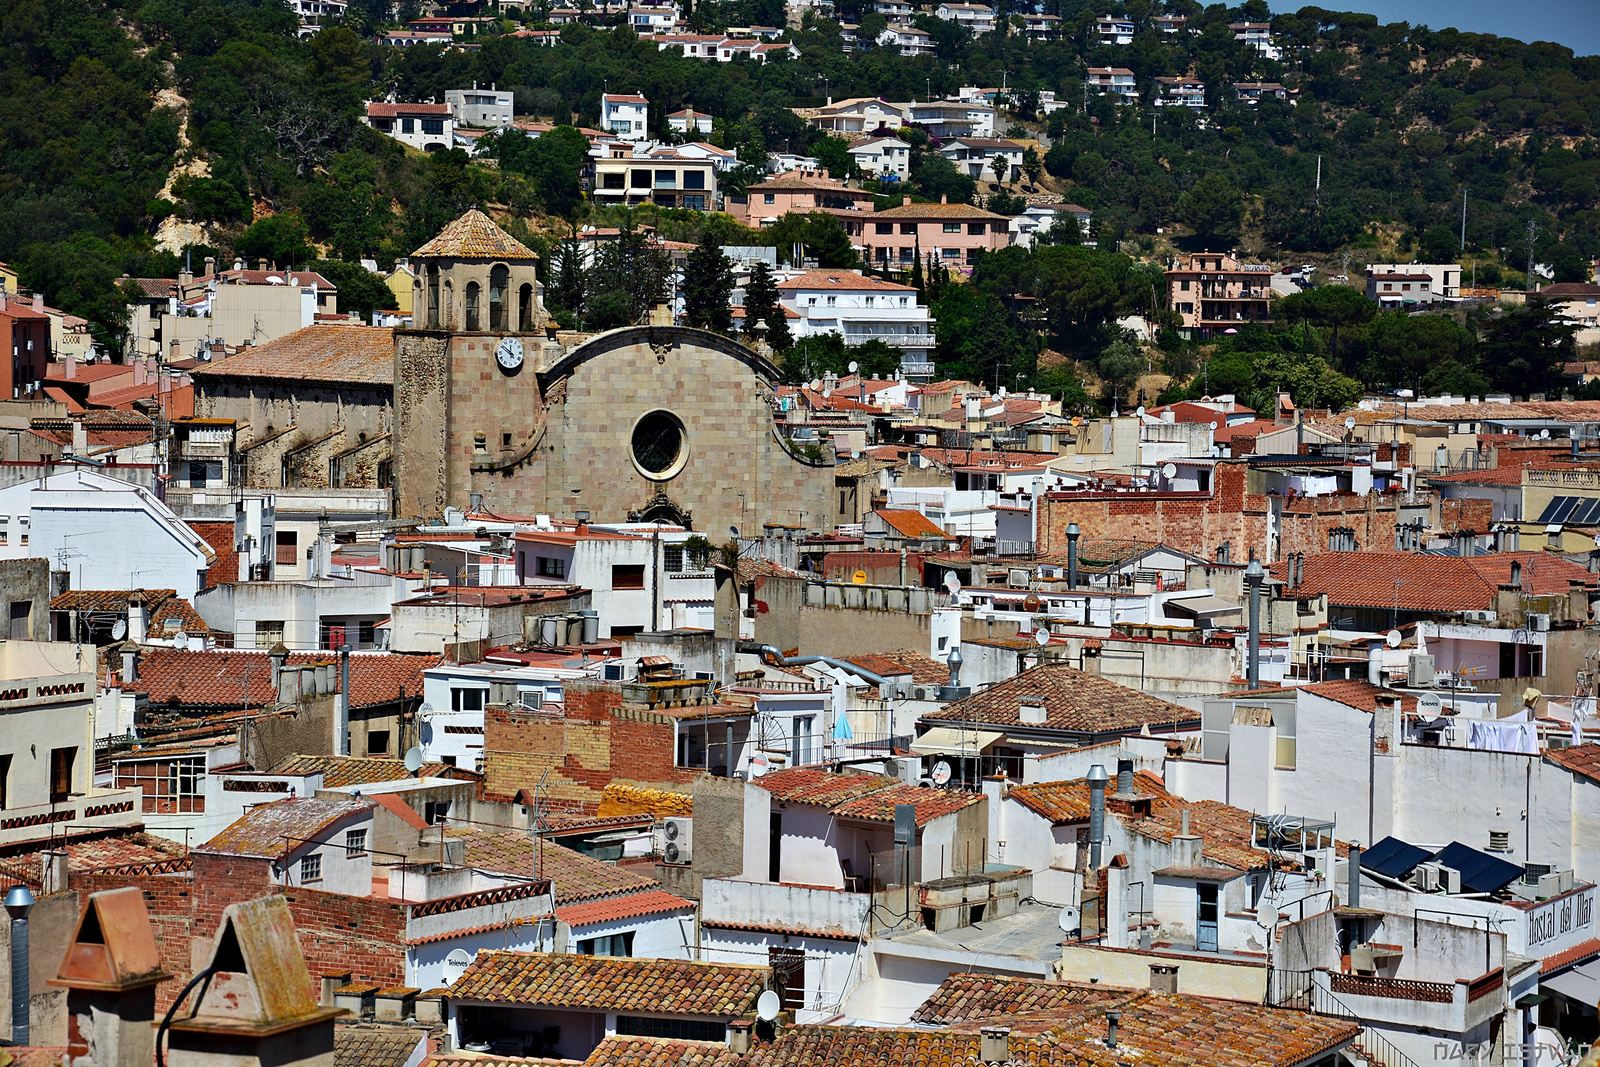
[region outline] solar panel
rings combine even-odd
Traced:
[[[1579,497],[1559,497],[1560,504],[1556,510],[1556,516],[1552,521],[1556,523],[1564,523],[1581,502]]]
[[[1433,857],[1438,863],[1460,871],[1462,891],[1476,893],[1491,893],[1496,892],[1523,875],[1524,868],[1457,842],[1452,842]]]
[[[1583,501],[1581,505],[1569,516],[1566,522],[1573,525],[1592,525],[1600,520],[1600,499],[1589,499]]]
[[[1563,518],[1557,517],[1559,513],[1563,516],[1570,511],[1577,498],[1566,496],[1555,496],[1549,503],[1536,521],[1542,524],[1551,524],[1563,522]]]
[[[1393,879],[1402,880],[1420,863],[1430,858],[1431,852],[1391,836],[1385,838],[1363,852],[1360,861],[1363,868],[1377,872]]]

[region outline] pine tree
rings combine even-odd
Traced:
[[[779,302],[779,294],[770,270],[765,263],[758,261],[752,268],[751,277],[745,288],[745,328],[747,332],[753,331],[757,321],[764,320],[768,328],[767,342],[775,352],[782,352],[791,347],[793,340]]]
[[[914,255],[910,284],[917,292],[920,300],[924,304],[928,303],[927,297],[919,242]]]
[[[732,324],[731,298],[734,287],[734,277],[731,263],[714,242],[710,234],[706,234],[687,258],[683,281],[686,319],[689,325],[724,333],[730,332]]]
[[[555,251],[553,276],[548,298],[552,307],[566,310],[576,316],[581,315],[584,309],[584,293],[585,285],[582,268],[582,251],[574,231],[572,235],[560,242]]]

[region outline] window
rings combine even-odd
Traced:
[[[467,284],[465,290],[465,330],[470,331],[478,331],[480,327],[479,305],[480,297],[480,286],[475,280]]]
[[[275,544],[276,550],[275,563],[282,566],[295,566],[298,562],[298,532],[291,530],[280,530],[275,533]]]
[[[766,204],[775,204],[775,194],[771,193],[765,193],[762,201]]]
[[[427,325],[432,328],[437,328],[439,324],[439,313],[440,295],[439,291],[440,273],[438,266],[430,269],[426,268],[428,275],[427,308]]]
[[[443,131],[443,120],[435,118],[433,119],[424,119],[421,121],[422,131],[425,135],[442,135]]]
[[[525,283],[519,288],[518,307],[518,332],[527,332],[533,329],[534,325],[533,312],[533,285]]]
[[[651,185],[652,171],[647,169],[635,169],[630,172],[630,187],[638,189],[649,189]]]
[[[372,646],[376,641],[375,622],[368,620],[358,622],[359,644],[364,648]]]
[[[721,1022],[675,1018],[660,1018],[619,1015],[616,1020],[616,1033],[622,1035],[705,1042],[720,1042],[726,1040],[726,1025]]]
[[[390,730],[370,730],[367,735],[367,755],[372,756],[387,756],[389,752]]]
[[[536,560],[536,572],[540,577],[565,578],[566,574],[566,562],[563,558],[538,556]]]
[[[865,296],[865,307],[875,307],[875,297],[871,295]]]
[[[682,187],[687,190],[701,190],[706,189],[705,172],[700,170],[687,170],[683,172]]]
[[[73,772],[77,747],[66,747],[51,750],[50,803],[57,803],[69,799],[73,785]]]
[[[25,641],[30,638],[30,625],[33,602],[29,600],[20,600],[11,602],[9,609],[9,639]]]
[[[894,224],[891,222],[880,222],[874,224],[876,233],[881,234],[892,234],[894,231]]]
[[[682,207],[687,210],[704,211],[707,207],[707,201],[705,196],[689,195],[682,196]]]
[[[641,563],[632,565],[614,565],[612,569],[612,590],[644,590],[644,575],[645,567]]]
[[[907,307],[909,298],[904,296],[898,298],[898,302],[900,307]]]
[[[282,643],[284,634],[284,622],[280,620],[257,620],[255,627],[256,648],[269,649],[277,644]]]
[[[813,296],[809,296],[807,300],[807,306],[812,307],[816,306],[817,301],[817,297]]]
[[[490,271],[489,307],[490,331],[503,332],[508,330],[507,311],[509,280],[509,269],[503,265],[496,265]]]
[[[986,232],[986,223],[982,222],[968,223],[967,232],[971,235],[984,235]]]
[[[631,437],[632,456],[637,467],[647,477],[664,479],[676,474],[684,458],[684,433],[682,423],[671,413],[657,410],[646,414],[635,424]]]
[[[189,467],[189,483],[192,488],[205,488],[207,484],[208,463],[204,462],[190,462]]]
[[[672,189],[677,187],[677,172],[673,170],[662,169],[654,171],[654,183],[656,188]]]
[[[826,306],[831,307],[836,306],[836,296],[832,295],[826,295],[825,302]]]
[[[486,690],[479,688],[452,688],[452,711],[459,712],[480,712],[484,710],[484,702],[486,694]]]
[[[0,810],[5,810],[8,806],[9,776],[12,760],[12,754],[2,754],[0,758]]]
[[[424,819],[430,825],[437,825],[447,820],[449,815],[449,802],[427,801],[424,807]]]
[[[960,259],[962,254],[959,248],[948,247],[940,249],[942,259]]]
[[[347,858],[354,858],[365,854],[367,849],[367,829],[353,829],[346,832],[345,839],[345,853]]]
[[[900,233],[903,235],[915,235],[917,232],[917,224],[914,222],[904,222],[900,224]]]
[[[961,224],[958,222],[944,222],[942,228],[942,232],[947,233],[961,233]]]
[[[620,172],[607,172],[602,175],[602,188],[607,189],[615,189],[619,190],[625,188],[625,175]]]
[[[407,134],[411,134],[415,132],[415,120],[411,118],[403,118],[400,120],[401,126],[401,132]]]
[[[312,853],[303,857],[300,862],[300,877],[303,884],[321,880],[322,874],[321,853]]]
[[[579,953],[583,955],[625,957],[631,956],[634,932],[618,933],[579,941]]]
[[[666,573],[676,574],[684,571],[685,552],[681,545],[668,545],[663,548],[663,568]]]

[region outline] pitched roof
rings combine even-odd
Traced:
[[[69,874],[131,875],[175,872],[191,869],[187,850],[178,843],[141,832],[123,833],[104,836],[68,839],[63,847],[67,854]],[[40,884],[41,867],[37,853],[0,857],[0,878],[6,878],[36,886]]]
[[[775,801],[796,802],[828,807],[897,785],[899,780],[888,776],[862,773],[838,773],[825,771],[818,768],[795,768],[761,776],[755,783],[773,794]]]
[[[905,509],[877,509],[873,514],[880,518],[884,523],[903,537],[948,539],[949,535],[943,529],[919,512]]]
[[[453,1002],[483,1002],[601,1010],[611,1012],[643,1011],[652,1014],[731,1018],[751,1015],[760,994],[772,985],[770,967],[617,957],[483,950],[450,989]]]
[[[1090,792],[1087,778],[1074,780],[1047,782],[1013,787],[1005,794],[1036,813],[1050,820],[1053,826],[1088,820],[1090,813]],[[1165,796],[1166,791],[1161,779],[1147,772],[1135,772],[1136,789],[1143,795]]]
[[[371,783],[394,781],[412,777],[402,760],[385,758],[326,755],[291,755],[278,763],[272,770],[273,774],[295,776],[323,774],[323,788],[331,789]],[[473,771],[440,762],[425,762],[418,768],[417,777],[454,778],[465,781],[477,781],[482,777]],[[352,691],[359,693],[353,676]]]
[[[324,382],[336,384],[393,386],[393,331],[387,328],[327,323],[305,327],[266,343],[246,347],[236,355],[194,368],[190,373],[196,380],[235,377]]]
[[[939,790],[901,784],[860,796],[832,807],[834,816],[892,823],[896,819],[895,810],[898,805],[910,804],[914,807],[916,824],[921,827],[936,818],[954,813],[981,802],[986,798],[979,793]]]
[[[278,698],[273,684],[270,658],[266,651],[152,649],[141,657],[135,690],[146,693],[151,704],[206,707],[255,707],[274,702]],[[358,708],[397,701],[403,691],[408,699],[422,693],[423,672],[441,663],[441,656],[378,653],[351,655],[351,706]],[[336,653],[292,653],[286,662],[292,667],[337,662]]]
[[[394,793],[376,793],[371,795],[374,802],[407,825],[418,830],[426,830],[429,823],[398,795]]]
[[[749,187],[747,193],[794,191],[822,191],[847,194],[857,199],[871,199],[871,194],[865,191],[848,188],[840,181],[815,175],[802,174],[797,172],[787,172]]]
[[[195,848],[196,852],[281,859],[342,821],[369,812],[372,806],[367,800],[339,800],[291,797],[286,799],[254,807],[214,837]]]
[[[429,1035],[427,1030],[383,1025],[367,1026],[340,1026],[335,1028],[334,1067],[404,1067],[427,1041]]]
[[[1198,721],[1196,712],[1058,662],[1043,663],[969,697],[922,716],[927,721],[961,721],[998,724],[1021,730],[1037,729],[1094,734],[1135,733],[1145,726],[1162,727]],[[1019,715],[1020,697],[1040,697],[1045,707],[1045,722],[1038,724],[1022,724]]]
[[[778,290],[804,290],[808,289],[825,290],[881,291],[908,293],[916,291],[913,287],[895,283],[845,270],[819,270],[809,270],[802,275],[777,283]]]
[[[238,553],[235,547],[235,527],[232,521],[209,521],[189,520],[189,527],[208,544],[216,554],[216,559],[206,572],[206,589],[222,585],[239,581]]]
[[[651,891],[661,887],[657,880],[547,840],[542,841],[519,833],[493,833],[463,828],[450,834],[464,840],[464,861],[471,867],[535,879],[552,880],[558,906]]]
[[[893,652],[867,654],[845,657],[846,661],[885,677],[910,674],[914,684],[941,685],[948,683],[949,671],[948,666],[919,651],[902,649]]]
[[[1123,998],[1127,994],[1112,989],[1066,982],[1034,981],[1015,981],[990,974],[952,973],[911,1015],[912,1022],[928,1025],[947,1025],[1004,1015],[1035,1014],[1065,1010],[1082,1004]]]
[[[1570,300],[1575,299],[1600,299],[1600,285],[1589,283],[1569,283],[1558,283],[1543,287],[1529,295],[1536,299]]]
[[[373,101],[367,104],[367,113],[369,117],[377,117],[392,118],[403,115],[411,116],[426,115],[448,116],[453,113],[449,104],[388,102]]]
[[[1524,590],[1534,595],[1567,594],[1571,579],[1592,587],[1600,580],[1584,568],[1559,557],[1541,552],[1506,552],[1470,557],[1425,555],[1420,553],[1363,551],[1321,553],[1306,557],[1302,581],[1292,592],[1314,597],[1326,592],[1330,605],[1445,613],[1493,608],[1499,585],[1510,582],[1513,561],[1520,563]],[[1277,563],[1270,568],[1276,578],[1287,578],[1287,563]]]
[[[694,910],[695,903],[660,889],[656,889],[556,908],[557,919],[573,927],[682,910]]]
[[[914,218],[935,217],[950,219],[994,220],[1009,223],[1008,217],[967,204],[959,203],[914,203],[875,212],[872,217],[878,219]]]
[[[1596,782],[1600,782],[1600,743],[1592,742],[1582,745],[1544,750],[1544,755],[1546,759],[1577,775],[1584,777]]]
[[[412,253],[413,258],[536,260],[538,255],[510,236],[481,211],[473,208],[449,224],[439,234]]]

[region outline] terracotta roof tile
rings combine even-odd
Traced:
[[[236,530],[232,521],[215,522],[190,520],[189,525],[194,532],[209,544],[216,554],[216,561],[208,568],[206,576],[206,589],[222,585],[239,581],[238,566],[238,554],[235,548],[234,534]]]
[[[896,785],[889,788],[861,796],[832,807],[834,816],[893,823],[895,819],[895,807],[901,804],[911,804],[915,809],[917,826],[925,825],[933,819],[965,809],[984,800],[983,794],[932,789],[909,785]]]
[[[377,804],[415,830],[426,830],[430,824],[398,795],[394,793],[374,793],[370,798]]]
[[[760,993],[771,986],[770,967],[652,959],[496,951],[482,951],[450,989],[451,1001],[536,1005],[565,1008],[727,1018],[751,1016]]]
[[[815,768],[796,768],[762,776],[754,783],[773,794],[775,801],[796,802],[828,807],[900,784],[898,779],[882,775],[828,772]]]
[[[387,328],[342,324],[319,324],[303,328],[263,344],[246,347],[236,355],[195,368],[190,374],[203,385],[206,379],[238,377],[321,382],[351,385],[393,386],[393,331]]]
[[[87,874],[128,875],[177,872],[190,869],[187,849],[177,843],[141,832],[84,838],[69,839],[64,847],[67,853],[69,874]],[[0,860],[0,875],[38,887],[42,870],[38,853],[8,856]]]
[[[156,649],[141,657],[136,690],[146,693],[151,704],[196,708],[260,707],[277,699],[271,676],[271,662],[266,651]],[[440,656],[376,653],[351,655],[351,705],[358,708],[398,701],[402,688],[408,698],[422,694],[423,672],[440,664]],[[338,662],[336,653],[291,653],[289,666]]]
[[[1541,972],[1548,973],[1600,954],[1600,938],[1590,938],[1567,949],[1544,958],[1541,962]]]
[[[335,1029],[334,1067],[405,1067],[429,1036],[426,1030],[381,1025],[377,1026],[340,1026]]]
[[[1600,743],[1591,742],[1582,745],[1546,750],[1543,757],[1576,775],[1600,782]]]
[[[1562,558],[1541,552],[1506,552],[1470,557],[1424,555],[1419,553],[1362,551],[1321,553],[1306,557],[1303,580],[1293,593],[1313,597],[1326,592],[1330,605],[1446,613],[1493,608],[1498,586],[1510,582],[1512,561],[1520,562],[1524,587],[1532,595],[1567,594],[1570,580],[1578,580],[1591,587],[1600,582],[1594,574]],[[1279,580],[1287,578],[1287,563],[1278,563],[1270,569]]]
[[[905,509],[880,509],[872,512],[887,525],[904,537],[915,538],[948,538],[949,536],[942,528],[919,512]]]
[[[706,1067],[731,1061],[731,1057],[724,1043],[634,1036],[611,1035],[606,1037],[591,1055],[588,1062],[597,1065],[627,1065],[631,1067]]]
[[[778,283],[777,288],[782,291],[793,290],[858,290],[909,293],[915,292],[914,287],[890,282],[842,269],[829,270],[811,270],[802,275]]]
[[[510,236],[482,212],[474,208],[462,215],[411,255],[416,258],[535,260],[538,255]]]
[[[402,760],[385,758],[326,755],[293,755],[283,760],[271,770],[273,774],[299,776],[319,773],[323,775],[323,788],[343,788],[354,785],[398,780],[413,777]],[[438,762],[424,762],[416,774],[423,778],[452,778],[464,781],[480,781],[482,776],[472,770]],[[360,692],[352,675],[352,688],[359,698]]]
[[[197,852],[280,859],[339,823],[370,811],[372,805],[366,800],[331,800],[292,797],[279,801],[254,807],[217,835],[195,848]]]
[[[1086,779],[1013,786],[1006,795],[1057,825],[1086,821],[1089,817],[1089,787]],[[1160,779],[1146,772],[1137,772],[1135,776],[1136,788],[1143,795],[1165,794],[1164,785]]]
[[[468,866],[490,871],[552,881],[558,907],[629,894],[648,893],[661,887],[657,880],[555,843],[517,833],[492,833],[470,828],[451,830],[450,836],[465,840],[464,859]]]
[[[913,203],[873,213],[873,219],[888,219],[936,217],[946,219],[991,220],[1008,223],[1008,217],[967,204],[959,203]]]
[[[696,906],[693,902],[659,889],[606,898],[566,907],[558,907],[556,913],[558,919],[569,926],[575,927],[676,911],[692,911]]]
[[[902,649],[892,652],[868,654],[846,657],[847,662],[851,662],[882,676],[910,675],[913,683],[921,685],[943,685],[948,683],[949,675],[948,666],[923,653],[912,650]]]
[[[1188,709],[1060,663],[1045,663],[922,717],[929,722],[975,722],[1023,729],[1055,730],[1083,734],[1137,733],[1145,724],[1154,728],[1196,722],[1199,714]],[[1022,724],[1019,714],[1020,697],[1038,696],[1045,705],[1045,721],[1040,724]]]

